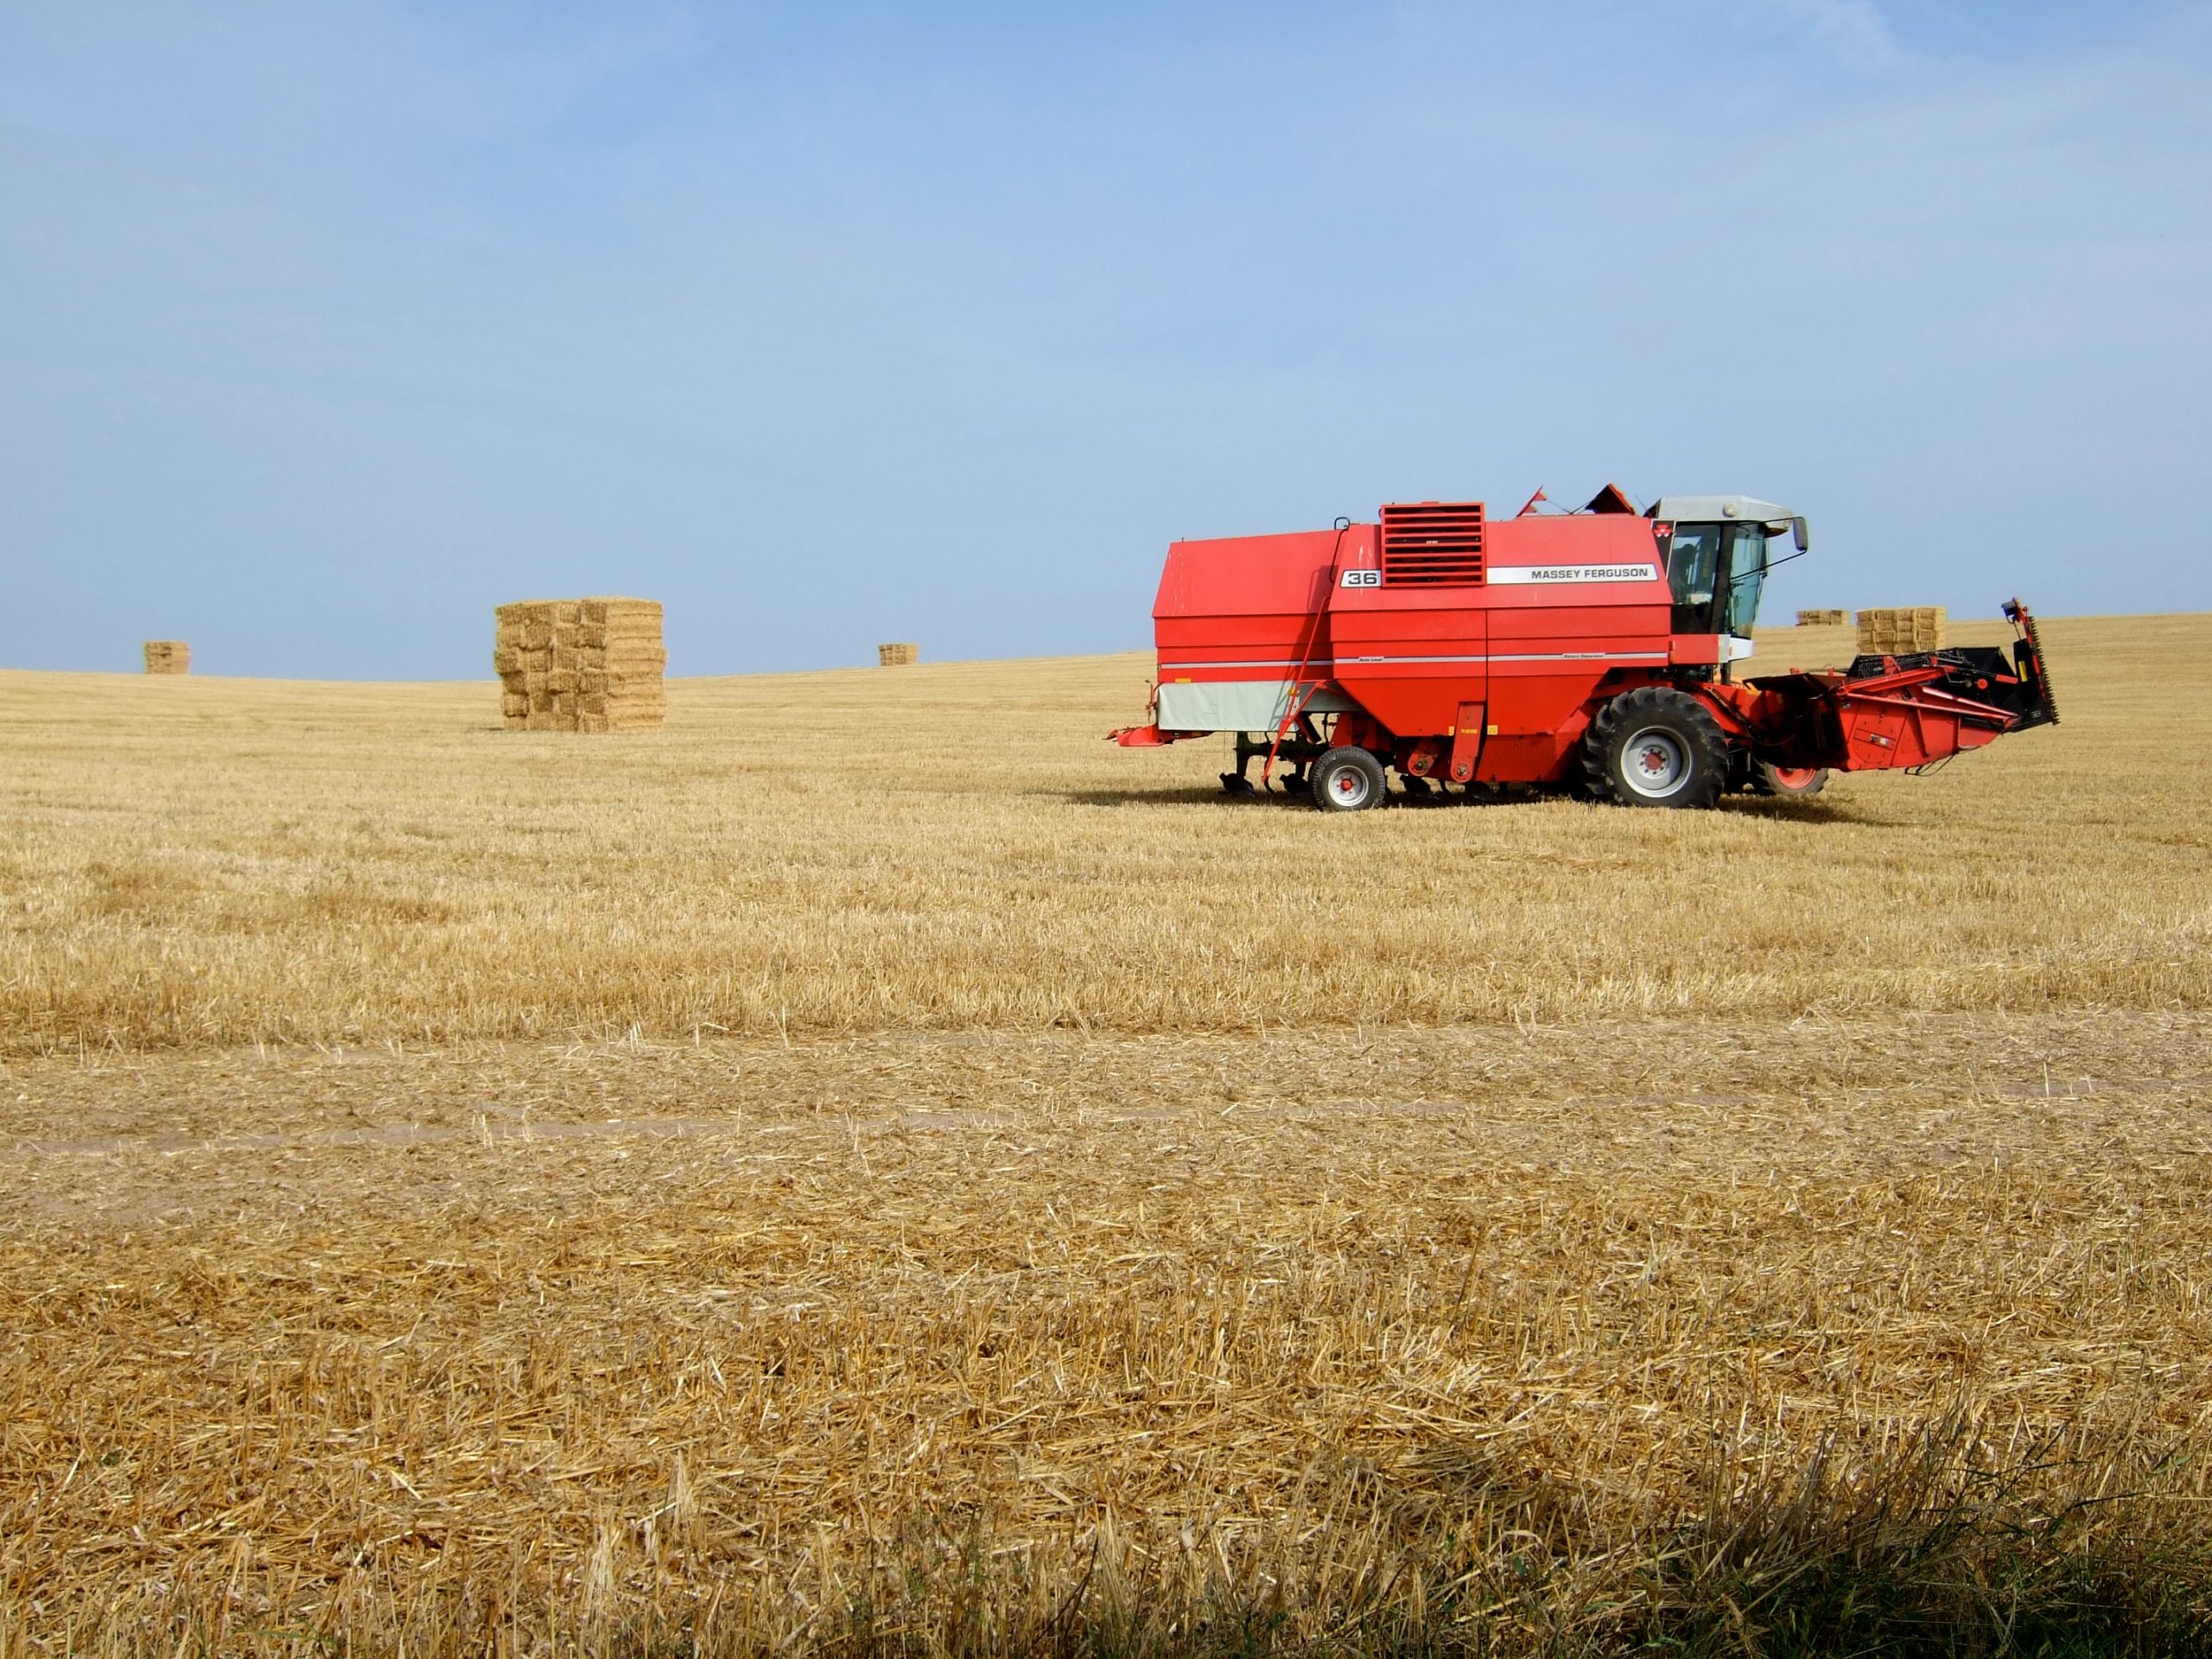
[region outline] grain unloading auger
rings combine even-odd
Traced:
[[[1222,779],[1231,794],[1250,791],[1249,762],[1263,756],[1262,785],[1279,766],[1324,810],[1359,810],[1382,801],[1394,768],[1409,795],[1433,795],[1437,785],[1552,786],[1637,806],[1707,806],[1730,788],[1789,797],[1816,793],[1831,771],[1926,768],[2009,732],[2057,720],[2035,620],[2017,600],[2004,607],[2018,635],[2012,645],[1857,658],[1847,669],[1739,678],[1775,541],[1809,546],[1805,519],[1777,505],[1738,496],[1666,497],[1642,515],[1611,485],[1580,511],[1490,520],[1481,502],[1385,505],[1374,524],[1342,521],[1328,531],[1173,543],[1154,607],[1158,669],[1148,724],[1112,734],[1125,747],[1153,747],[1205,734],[1234,734],[1237,766]]]

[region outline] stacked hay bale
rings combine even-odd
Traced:
[[[497,607],[493,665],[502,682],[502,718],[509,729],[607,732],[654,728],[663,723],[666,705],[662,606],[657,601],[617,596],[575,600],[525,601]]]
[[[177,640],[148,640],[143,643],[144,671],[150,675],[184,675],[189,672],[190,649],[188,642]]]
[[[1943,607],[1862,609],[1857,613],[1858,649],[1863,654],[1893,656],[1931,652],[1943,648],[1946,613]]]
[[[918,661],[918,645],[913,643],[888,643],[879,645],[879,667],[913,665]]]
[[[1842,626],[1848,619],[1847,612],[1841,608],[1799,609],[1796,614],[1796,626]]]

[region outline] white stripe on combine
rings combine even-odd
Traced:
[[[1303,659],[1240,659],[1223,661],[1211,661],[1167,662],[1163,653],[1160,664],[1161,667],[1223,668],[1297,668],[1318,665],[1326,663],[1329,659],[1323,658]]]
[[[1493,654],[1489,661],[1594,661],[1667,660],[1669,653],[1663,652],[1599,652],[1515,654]]]

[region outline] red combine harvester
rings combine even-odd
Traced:
[[[1847,670],[1738,678],[1775,540],[1809,546],[1805,519],[1782,507],[1738,495],[1663,498],[1642,515],[1611,485],[1580,511],[1490,520],[1481,502],[1385,505],[1375,524],[1339,521],[1332,530],[1173,543],[1154,605],[1158,671],[1147,724],[1112,734],[1123,747],[1145,747],[1221,732],[1236,736],[1236,768],[1222,778],[1230,794],[1250,793],[1249,761],[1263,755],[1262,785],[1285,764],[1286,784],[1327,810],[1358,810],[1381,803],[1393,767],[1416,798],[1448,781],[1474,795],[1506,785],[1549,786],[1637,806],[1706,806],[1732,788],[1793,797],[1817,792],[1831,770],[1922,769],[2012,731],[2057,720],[2034,619],[2016,600],[2003,607],[2018,636],[2013,646],[1857,658]]]

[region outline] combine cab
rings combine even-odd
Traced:
[[[1490,520],[1481,502],[1386,505],[1373,524],[1341,521],[1329,531],[1173,543],[1154,605],[1158,671],[1148,724],[1113,734],[1124,747],[1151,747],[1211,734],[1235,734],[1237,766],[1222,779],[1230,793],[1250,793],[1252,760],[1327,810],[1361,810],[1383,800],[1393,768],[1410,795],[1512,785],[1558,787],[1635,806],[1707,806],[1732,787],[1790,796],[1816,792],[1831,771],[1919,768],[2056,715],[2033,620],[2016,601],[2004,607],[2019,635],[2014,645],[1854,660],[1847,671],[1738,678],[1775,543],[1809,545],[1805,519],[1772,504],[1738,496],[1666,498],[1642,516],[1611,486],[1580,512]]]

